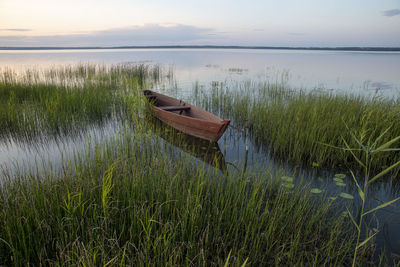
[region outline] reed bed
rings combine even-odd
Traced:
[[[363,161],[363,147],[379,146],[400,135],[400,98],[388,99],[376,95],[372,97],[336,94],[321,90],[315,90],[308,92],[291,90],[283,84],[257,83],[248,81],[231,85],[223,83],[214,83],[211,88],[195,88],[194,101],[207,109],[234,120],[235,125],[243,126],[247,119],[249,123],[250,132],[258,142],[267,147],[277,157],[296,163],[303,163],[308,166],[318,166],[327,168],[346,169],[357,169],[358,163],[347,149],[346,141],[350,148],[358,149],[353,152]],[[385,151],[374,156],[370,172],[378,172],[399,161],[400,151]],[[400,147],[400,141],[393,143],[391,147]],[[397,175],[400,169],[398,168],[393,171]],[[379,138],[378,144],[373,143]],[[378,137],[384,133],[382,137]]]
[[[304,265],[350,265],[355,237],[349,218],[338,214],[330,201],[323,201],[310,195],[308,190],[300,187],[290,190],[280,186],[278,181],[281,174],[272,172],[222,175],[218,172],[196,165],[186,156],[176,158],[168,153],[139,120],[134,126],[134,130],[124,131],[116,138],[66,164],[63,170],[64,179],[58,179],[50,173],[40,176],[4,177],[0,195],[0,262],[6,265],[83,265],[87,266],[110,265],[129,265],[142,266],[157,265],[220,266],[226,264],[233,266]],[[363,266],[367,265],[372,246],[365,246],[358,256],[358,263]]]
[[[0,136],[25,137],[29,139],[36,136],[75,131],[84,128],[89,124],[99,124],[113,117],[118,116],[126,118],[131,116],[132,106],[132,100],[139,95],[141,89],[145,84],[158,82],[161,78],[160,67],[156,66],[152,67],[145,65],[122,65],[108,66],[87,64],[83,65],[57,67],[49,70],[27,70],[20,75],[7,70],[0,74]]]
[[[162,78],[163,72],[158,66],[134,65],[103,66],[84,65],[66,66],[45,71],[28,71],[22,75],[7,71],[0,75],[0,139],[43,136],[84,129],[88,125],[114,119],[121,123],[122,131],[103,144],[89,145],[84,155],[78,154],[64,164],[61,171],[45,164],[39,172],[31,173],[22,172],[0,173],[0,264],[17,266],[42,265],[71,265],[94,266],[136,265],[140,266],[159,265],[215,266],[324,265],[346,266],[352,263],[357,236],[350,218],[337,207],[347,200],[333,201],[326,197],[312,195],[307,185],[288,187],[282,184],[283,173],[270,171],[260,172],[222,172],[202,165],[186,154],[171,152],[158,137],[153,126],[141,118],[144,112],[140,90],[150,88]],[[331,158],[325,154],[333,146],[340,146],[339,137],[348,138],[345,128],[353,129],[354,135],[361,136],[366,140],[386,127],[385,121],[395,123],[396,114],[386,117],[399,103],[374,99],[369,101],[348,97],[348,104],[354,108],[338,112],[339,99],[324,93],[296,93],[288,90],[282,85],[256,85],[247,81],[231,91],[223,84],[214,83],[212,90],[205,92],[198,88],[194,91],[197,105],[232,119],[239,125],[249,118],[251,133],[262,143],[269,146],[276,155],[296,160],[331,165],[352,163],[347,156],[342,163],[338,158],[339,150]],[[356,261],[361,266],[369,265],[375,248],[372,241],[357,251]],[[322,120],[330,120],[329,114],[335,110],[342,117],[340,125],[338,119],[319,128],[323,123],[319,113],[325,115]],[[394,124],[388,131],[389,138],[395,134],[399,126]],[[302,153],[301,145],[314,147]],[[352,121],[360,121],[358,114],[364,114],[361,125]],[[377,103],[384,103],[379,109],[375,107]],[[365,128],[354,128],[355,124]],[[334,139],[339,143],[328,143]]]

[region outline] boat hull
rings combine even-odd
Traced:
[[[178,130],[190,135],[213,142],[217,142],[224,133],[230,122],[229,120],[224,120],[204,110],[180,100],[147,90],[145,93],[146,97],[150,95],[155,97],[155,101],[150,105],[153,112],[156,117],[165,123]],[[168,106],[175,106],[190,107],[190,110],[180,111],[167,111],[162,109]],[[153,101],[149,101],[150,104]]]

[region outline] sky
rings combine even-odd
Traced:
[[[271,0],[249,0],[245,1],[227,0],[149,0],[143,1],[125,0],[0,0],[0,47],[74,46],[122,46],[185,45],[229,45],[252,46],[295,46],[318,47],[359,46],[400,47],[400,0],[287,0],[283,1]]]

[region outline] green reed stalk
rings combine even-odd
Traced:
[[[354,133],[350,133],[358,145],[358,148],[351,148],[347,140],[343,139],[345,146],[343,150],[350,153],[363,170],[364,176],[363,187],[360,186],[353,172],[351,172],[353,179],[358,190],[361,201],[360,216],[356,221],[348,210],[348,214],[356,228],[357,236],[353,259],[352,266],[356,265],[357,256],[361,247],[365,246],[378,232],[378,230],[368,236],[368,231],[365,239],[361,242],[361,236],[364,219],[365,216],[369,214],[377,211],[400,200],[400,197],[393,199],[367,211],[365,211],[365,205],[367,200],[368,186],[370,184],[400,165],[400,161],[395,162],[395,163],[373,176],[371,175],[372,165],[376,154],[388,152],[400,151],[400,148],[391,148],[389,147],[400,140],[400,136],[396,137],[381,145],[378,145],[379,142],[389,130],[391,128],[388,128],[377,138],[372,142],[368,139],[367,143],[363,143],[362,138],[357,138]],[[360,151],[364,154],[360,158],[356,152]]]

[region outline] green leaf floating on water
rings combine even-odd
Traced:
[[[341,193],[339,196],[346,199],[353,199],[355,198],[351,195],[347,193]]]
[[[342,183],[344,182],[342,179],[335,177],[333,179],[335,182]]]
[[[282,176],[281,179],[286,182],[291,183],[292,183],[294,179],[293,178],[293,177],[286,176]]]
[[[321,189],[317,188],[313,188],[313,190],[312,188],[310,192],[315,194],[319,194],[323,191]]]
[[[335,178],[343,179],[347,177],[346,176],[345,174],[335,174]]]
[[[343,187],[347,185],[346,184],[341,182],[337,182],[336,185],[339,186]]]
[[[289,189],[290,189],[294,188],[294,184],[290,183],[284,183],[281,185]]]

